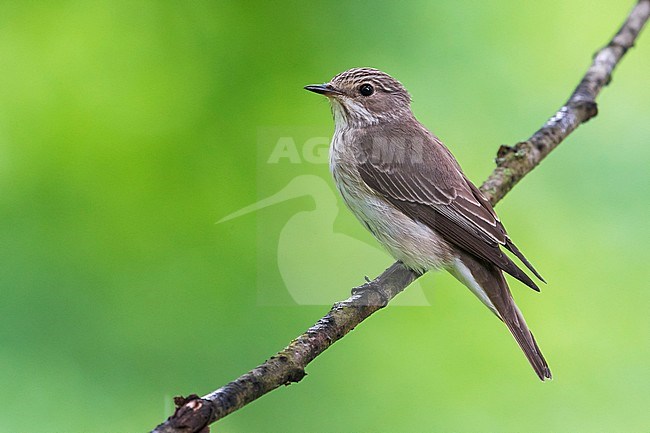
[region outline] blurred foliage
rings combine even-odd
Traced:
[[[172,395],[209,392],[263,361],[324,314],[327,306],[299,306],[286,299],[273,306],[259,301],[258,287],[281,284],[281,280],[259,281],[258,266],[276,266],[277,251],[260,247],[259,223],[284,219],[312,205],[302,199],[271,207],[224,225],[217,220],[284,186],[297,171],[266,170],[261,185],[257,131],[270,127],[314,127],[331,134],[332,124],[327,103],[301,88],[354,66],[376,66],[399,78],[413,94],[416,115],[447,143],[477,184],[489,173],[497,146],[527,138],[562,104],[588,66],[593,52],[607,42],[631,8],[633,1],[600,0],[395,2],[89,1],[26,2],[7,0],[0,3],[0,250],[0,432],[145,432],[170,414]],[[301,383],[279,389],[218,423],[218,432],[440,431],[445,432],[635,432],[648,430],[650,330],[648,183],[650,124],[650,33],[646,30],[599,99],[600,115],[575,133],[498,206],[512,237],[550,282],[538,295],[513,282],[513,291],[554,371],[555,381],[540,384],[505,328],[467,291],[445,274],[427,275],[421,282],[431,307],[393,307],[380,312],[316,360]],[[373,245],[373,240],[342,205],[334,229]],[[356,261],[341,251],[325,251],[321,267],[334,273],[342,261]],[[391,263],[387,256],[382,267],[358,270],[358,279],[340,288],[343,292]],[[327,178],[326,164],[302,165],[298,170]]]

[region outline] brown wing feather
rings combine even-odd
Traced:
[[[516,246],[509,237],[506,232],[505,229],[499,220],[490,203],[475,185],[466,179],[467,183],[477,200],[481,201],[482,209],[490,212],[490,213],[502,229],[505,236],[505,241],[503,245],[524,263],[527,268],[539,279],[543,282],[546,282],[529,261],[525,257]]]
[[[505,271],[535,290],[539,290],[537,286],[499,247],[503,245],[518,257],[539,277],[537,273],[510,240],[504,228],[490,204],[470,181],[466,179],[454,157],[440,141],[419,124],[402,124],[397,128],[370,128],[359,138],[358,170],[363,180],[370,188],[379,193],[408,216],[429,226],[449,242]]]

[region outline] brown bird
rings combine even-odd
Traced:
[[[470,289],[509,329],[540,379],[551,379],[551,371],[512,296],[503,274],[504,271],[539,292],[538,286],[501,250],[501,246],[513,253],[540,280],[545,281],[513,243],[489,202],[475,185],[467,179],[451,152],[415,118],[411,111],[409,94],[399,81],[374,68],[354,68],[337,75],[329,83],[305,86],[305,89],[327,96],[331,103],[335,124],[335,130],[330,150],[330,168],[337,186],[346,204],[363,224],[394,257],[412,270],[422,273],[432,269],[445,269]]]

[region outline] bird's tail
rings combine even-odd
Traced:
[[[473,291],[485,305],[493,311],[506,325],[522,350],[533,368],[541,380],[552,379],[549,367],[512,296],[502,271],[495,266],[485,262],[466,253],[461,252],[454,265],[448,269],[453,275]]]

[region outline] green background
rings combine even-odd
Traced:
[[[609,40],[632,6],[633,1],[555,0],[540,2],[463,0],[440,2],[51,1],[47,2],[3,1],[0,6],[0,432],[146,432],[170,414],[173,395],[204,394],[262,362],[322,316],[329,307],[298,305],[280,296],[267,303],[261,295],[285,291],[276,271],[277,251],[268,246],[290,216],[313,205],[304,197],[217,225],[219,219],[280,189],[297,174],[314,174],[330,182],[325,164],[295,164],[285,170],[260,166],[260,130],[312,128],[331,135],[332,122],[326,101],[301,89],[353,66],[375,66],[396,76],[412,92],[414,113],[452,149],[470,178],[479,184],[491,171],[497,146],[527,138],[564,102],[588,66],[593,52]],[[599,99],[600,116],[582,126],[496,208],[514,240],[548,280],[540,295],[513,281],[513,291],[551,366],[555,380],[539,383],[506,329],[468,291],[446,274],[426,275],[421,283],[430,307],[392,307],[376,314],[312,363],[303,382],[277,390],[217,423],[218,432],[643,432],[649,430],[650,376],[649,206],[650,120],[650,34],[646,32],[617,68],[612,82]],[[334,229],[374,246],[373,240],[342,205]],[[356,279],[343,282],[331,302],[341,299],[367,275],[374,276],[391,263],[389,258],[373,268],[360,265]],[[322,269],[334,274],[342,262],[355,262],[345,251],[323,251]],[[311,233],[305,233],[303,248],[309,248]]]

